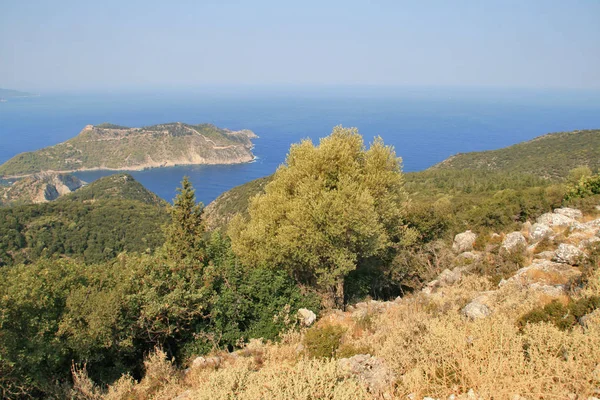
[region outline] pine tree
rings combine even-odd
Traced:
[[[181,181],[181,187],[177,189],[178,193],[173,203],[169,210],[171,217],[171,222],[166,229],[166,241],[165,246],[168,256],[172,261],[179,262],[183,261],[195,263],[200,263],[204,261],[205,255],[205,244],[203,238],[204,230],[204,226],[202,218],[203,211],[203,207],[202,203],[196,203],[195,191],[192,186],[187,176]]]

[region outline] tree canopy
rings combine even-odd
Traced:
[[[403,223],[403,211],[407,198],[403,185],[400,160],[391,146],[385,146],[381,138],[377,138],[368,150],[357,129],[336,126],[330,136],[321,140],[317,147],[309,139],[292,146],[285,164],[279,168],[263,193],[251,199],[248,219],[238,215],[232,222],[230,228],[233,251],[247,265],[268,265],[274,268],[285,268],[299,281],[317,286],[331,307],[343,305],[343,290],[344,278],[367,258],[380,255],[401,240],[406,230]]]

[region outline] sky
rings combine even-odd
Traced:
[[[191,1],[113,0],[91,1],[0,0],[0,87],[38,92],[45,90],[98,90],[200,87],[210,85],[340,85],[490,87],[600,89],[600,0],[543,0],[403,1],[397,0],[345,1],[265,1],[201,0]]]

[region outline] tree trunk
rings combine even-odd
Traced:
[[[335,290],[335,305],[337,309],[344,310],[344,279],[340,277],[336,283]]]
[[[324,296],[323,297],[323,305],[325,309],[335,309],[344,310],[344,278],[339,278],[334,285],[328,287]]]

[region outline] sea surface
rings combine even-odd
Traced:
[[[164,90],[111,93],[43,93],[38,97],[16,98],[0,104],[0,164],[21,152],[34,150],[64,141],[78,134],[85,125],[105,122],[134,127],[177,121],[193,124],[209,122],[223,128],[252,130],[261,137],[254,141],[257,160],[249,164],[221,166],[192,166],[152,169],[130,173],[145,186],[166,200],[172,200],[183,176],[188,175],[196,189],[197,199],[207,204],[228,189],[257,178],[271,174],[285,161],[290,145],[306,138],[318,142],[319,138],[327,136],[336,125],[357,127],[368,144],[376,135],[381,136],[386,144],[393,145],[403,161],[404,171],[416,171],[425,169],[456,153],[500,148],[552,132],[600,128],[600,93],[582,90],[528,90],[394,87],[388,88],[366,87],[229,87],[182,90]],[[87,182],[115,172],[100,171],[75,174]]]

